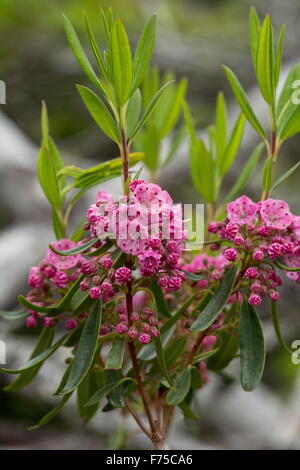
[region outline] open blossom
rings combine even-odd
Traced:
[[[250,223],[254,220],[259,207],[259,206],[246,196],[243,196],[228,204],[227,205],[227,214],[230,222],[236,223],[240,225],[245,225]]]
[[[81,255],[79,254],[69,256],[65,256],[59,255],[55,253],[49,248],[46,257],[46,262],[58,269],[70,269],[74,267],[79,263],[81,259]],[[75,242],[67,239],[62,239],[54,242],[51,244],[57,251],[65,251],[76,247]]]
[[[289,207],[287,203],[281,200],[269,199],[261,202],[260,205],[260,214],[262,219],[265,223],[268,226],[275,229],[282,230],[286,229],[294,220],[294,216],[290,213]]]

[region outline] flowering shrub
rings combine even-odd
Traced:
[[[42,426],[52,419],[76,391],[79,414],[84,421],[91,419],[102,402],[104,411],[122,408],[132,415],[139,427],[158,449],[162,450],[176,405],[187,419],[197,419],[192,404],[195,392],[207,383],[212,372],[221,372],[235,357],[240,356],[242,388],[247,391],[255,390],[262,377],[266,352],[263,328],[256,308],[268,296],[276,333],[281,344],[289,351],[281,333],[276,305],[280,297],[281,271],[294,281],[300,282],[300,216],[292,215],[287,202],[271,198],[271,192],[296,169],[297,164],[273,184],[274,166],[284,140],[300,131],[299,108],[292,103],[290,82],[300,74],[299,65],[292,68],[277,102],[276,93],[280,69],[283,34],[282,28],[275,59],[269,51],[274,49],[272,26],[268,15],[261,25],[255,10],[250,9],[251,49],[259,87],[270,111],[271,139],[257,118],[241,85],[232,71],[225,67],[225,72],[242,111],[228,137],[226,104],[222,93],[217,96],[216,123],[209,129],[209,148],[197,136],[188,106],[184,99],[186,80],[170,91],[173,84],[169,82],[154,90],[147,75],[155,38],[155,17],[151,18],[144,29],[133,59],[126,32],[120,20],[115,19],[111,10],[101,13],[108,51],[102,56],[86,15],[87,34],[101,74],[101,80],[90,64],[69,20],[65,18],[66,33],[76,59],[100,96],[85,86],[77,86],[81,96],[96,124],[118,145],[120,157],[87,170],[65,166],[50,134],[46,105],[42,106],[42,144],[38,159],[38,175],[41,186],[51,206],[53,226],[56,237],[40,264],[30,269],[28,282],[30,289],[26,296],[18,297],[23,310],[11,314],[12,318],[26,317],[26,326],[41,329],[39,340],[28,362],[18,369],[0,369],[6,373],[20,375],[5,389],[15,392],[32,381],[47,358],[60,347],[70,348],[65,373],[55,393],[63,396],[60,402],[37,426]],[[190,162],[192,179],[207,207],[206,240],[203,245],[187,249],[185,242],[188,236],[182,205],[174,203],[170,195],[154,182],[160,168],[158,159],[153,163],[146,144],[154,126],[158,134],[158,147],[177,122],[182,107],[190,142]],[[224,177],[236,158],[247,119],[264,141],[256,147],[228,195],[219,203],[219,193]],[[96,202],[86,210],[86,221],[70,232],[69,215],[82,193],[121,174],[124,194],[117,201],[106,191],[98,192]],[[242,193],[265,148],[267,154],[262,177],[262,196],[255,202]],[[151,183],[132,173],[130,168],[142,160],[151,172]],[[139,414],[143,404],[147,422]],[[160,112],[165,119],[153,124]],[[62,336],[53,343],[55,331]]]

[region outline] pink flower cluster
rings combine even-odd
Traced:
[[[157,322],[155,313],[151,308],[145,307],[140,313],[134,312],[131,315],[129,321],[124,304],[120,303],[117,307],[117,317],[113,321],[112,318],[116,314],[107,315],[105,320],[101,328],[100,333],[102,335],[106,335],[110,333],[116,333],[127,336],[130,340],[136,340],[142,344],[146,344],[150,342],[152,338],[157,338],[158,336]]]
[[[270,198],[256,203],[246,196],[242,196],[227,205],[227,218],[222,222],[213,222],[208,225],[208,232],[218,235],[220,239],[229,241],[231,245],[223,248],[223,255],[230,263],[242,258],[246,261],[246,269],[243,275],[244,283],[243,287],[248,288],[250,292],[249,301],[252,305],[260,305],[261,297],[267,295],[274,301],[279,300],[279,293],[275,290],[282,282],[275,270],[274,261],[280,258],[290,267],[300,267],[300,217],[292,214],[286,202]],[[299,282],[300,276],[298,272],[294,273],[288,272],[287,276]]]
[[[157,184],[147,183],[143,180],[135,180],[130,184],[131,198],[124,197],[118,202],[114,201],[111,195],[105,192],[99,192],[97,202],[87,210],[88,225],[92,237],[98,237],[103,240],[110,238],[115,239],[118,247],[125,253],[135,256],[142,276],[147,277],[158,276],[158,284],[167,291],[174,291],[179,289],[184,278],[180,256],[182,252],[186,236],[181,204],[174,204],[169,194],[160,188]],[[115,274],[116,281],[122,283],[127,274],[124,269]]]
[[[80,275],[80,267],[84,258],[79,254],[68,256],[62,256],[55,253],[49,248],[45,258],[42,260],[38,266],[31,267],[29,272],[28,283],[31,288],[26,297],[31,303],[40,306],[46,306],[53,305],[71,284],[75,282]],[[62,239],[51,244],[58,251],[68,250],[78,246],[73,241],[66,239]],[[42,317],[39,313],[33,310],[27,309],[31,315],[27,317],[26,323],[28,327],[33,327],[37,325],[38,319]],[[44,326],[51,327],[55,326],[55,321],[49,317],[43,317],[43,322]],[[66,328],[71,330],[74,323],[67,321]]]
[[[216,256],[210,256],[204,253],[194,257],[191,263],[184,266],[184,269],[189,272],[201,275],[202,273],[206,278],[197,282],[197,286],[201,288],[207,288],[216,281],[220,280],[223,275],[225,267],[230,264],[223,254],[219,254]]]

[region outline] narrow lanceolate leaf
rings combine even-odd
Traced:
[[[92,396],[84,406],[89,407],[97,403],[103,399],[103,398],[121,385],[125,382],[131,381],[135,380],[129,377],[128,377],[123,378],[123,379],[115,381],[116,382],[109,383],[102,387],[96,392]]]
[[[231,189],[227,196],[226,195],[225,203],[229,202],[233,200],[238,196],[239,196],[242,189],[248,181],[254,172],[261,156],[264,145],[264,143],[259,143],[255,148],[249,157],[245,165],[238,178]]]
[[[156,280],[152,279],[151,282],[151,288],[152,292],[155,297],[156,303],[158,310],[162,315],[166,317],[170,317],[170,313],[167,306],[161,287],[158,285]]]
[[[52,208],[51,215],[52,221],[52,225],[55,236],[57,240],[61,239],[65,237],[65,229],[62,221],[58,214],[56,209]]]
[[[274,59],[272,28],[270,17],[271,16],[267,15],[262,24],[258,44],[257,50],[256,65],[256,71],[258,83],[262,94],[264,98],[267,103],[271,104],[274,98],[274,72],[273,65]]]
[[[287,76],[285,81],[279,98],[277,107],[276,112],[277,110],[278,126],[280,122],[284,123],[290,116],[295,110],[296,106],[292,99],[291,100],[292,96],[295,92],[295,84],[299,88],[300,72],[300,63],[296,63],[290,70]],[[284,113],[285,119],[282,118]],[[299,98],[299,91],[298,93],[298,100]]]
[[[283,114],[282,119],[278,123],[279,130],[278,131],[278,138],[281,142],[299,133],[300,129],[300,108],[299,104],[300,102],[299,97],[293,104],[293,98],[291,98],[291,102],[286,109],[287,113],[289,112],[292,105],[294,106],[293,112],[288,117]]]
[[[85,104],[91,115],[97,124],[102,130],[105,134],[109,136],[114,142],[118,143],[120,140],[119,132],[115,122],[112,116],[105,105],[99,97],[91,90],[85,86],[77,85],[77,88]]]
[[[275,87],[277,87],[279,80],[281,64],[282,52],[283,41],[285,29],[285,25],[282,25],[278,42],[276,54],[275,64],[274,79]]]
[[[124,337],[116,337],[113,343],[106,359],[105,365],[105,369],[121,369],[123,365],[124,352],[125,346],[125,341]]]
[[[197,274],[186,271],[184,271],[185,277],[189,280],[197,282],[204,279],[205,277],[205,276],[201,274]],[[213,241],[212,243],[214,243]]]
[[[42,136],[42,146],[48,147],[49,127],[49,123],[47,109],[46,103],[43,100],[42,102],[41,122]]]
[[[216,132],[216,149],[218,166],[220,166],[224,152],[226,147],[227,137],[227,114],[226,105],[223,93],[219,92],[217,97],[216,112],[215,126]]]
[[[244,299],[241,309],[240,324],[240,352],[241,374],[241,380],[242,388],[246,391],[253,391],[260,383],[264,368],[266,350],[263,330],[261,322],[254,308]]]
[[[240,146],[244,131],[245,123],[245,116],[241,113],[236,122],[231,134],[230,138],[226,147],[220,163],[220,173],[222,176],[226,174],[232,165],[235,159]]]
[[[254,68],[255,70],[256,68],[256,63],[257,49],[260,33],[260,20],[254,7],[250,7],[249,22],[249,31],[250,43],[252,60]]]
[[[83,381],[82,381],[77,390],[77,410],[79,415],[82,419],[84,423],[87,423],[96,413],[98,411],[99,403],[95,403],[93,406],[87,407],[85,405],[86,403],[103,384],[103,371],[98,368],[93,367]]]
[[[272,185],[271,190],[272,191],[275,189],[291,175],[294,173],[299,166],[300,165],[300,161],[299,161],[288,170],[280,177],[276,180],[276,182]]]
[[[63,203],[63,199],[60,193],[57,179],[55,163],[48,148],[46,147],[42,147],[39,153],[38,158],[38,166],[37,170],[38,174],[38,178],[42,189],[46,197],[52,206],[56,209],[60,209]]]
[[[34,430],[39,428],[49,423],[59,412],[64,406],[70,398],[72,394],[73,393],[70,393],[65,395],[54,409],[53,409],[48,413],[40,420],[38,424],[30,427],[29,430]]]
[[[208,369],[215,371],[219,371],[224,369],[229,364],[236,354],[238,350],[239,346],[239,336],[226,333],[227,332],[221,332],[219,333],[221,340],[221,345],[217,352],[208,360],[207,365]]]
[[[0,371],[5,373],[12,374],[18,374],[25,371],[29,370],[38,365],[41,364],[55,352],[66,340],[68,336],[68,334],[62,337],[53,345],[45,351],[44,351],[28,361],[25,365],[17,369],[12,369],[0,368]]]
[[[182,402],[188,393],[190,388],[191,382],[191,368],[189,367],[184,369],[174,381],[174,385],[168,392],[166,398],[167,404],[175,406]]]
[[[272,184],[273,176],[273,166],[274,166],[272,158],[268,158],[265,162],[262,174],[262,186],[264,190],[264,191],[268,192],[270,189]]]
[[[55,253],[62,256],[68,256],[78,254],[83,252],[87,250],[93,246],[99,239],[98,238],[94,238],[79,246],[68,250],[60,251],[58,250],[50,244],[49,245],[50,249]]]
[[[96,75],[85,53],[82,48],[75,31],[69,19],[63,14],[64,20],[64,24],[67,37],[68,41],[77,60],[80,66],[89,79],[97,89],[98,88],[106,97],[106,93],[100,81]]]
[[[226,272],[214,294],[207,305],[201,313],[196,321],[192,324],[191,329],[193,331],[204,331],[215,321],[218,316],[222,311],[226,305],[231,294],[234,284],[236,277],[237,270],[237,266],[234,266]]]
[[[159,89],[151,100],[146,109],[139,122],[133,132],[130,140],[133,141],[134,138],[144,125],[150,117],[152,113],[158,104],[161,97],[167,88],[174,81],[171,81],[165,84]]]
[[[100,51],[95,38],[94,34],[87,16],[86,12],[84,12],[84,16],[85,24],[90,44],[92,50],[95,57],[100,70],[104,77],[108,78],[106,67]]]
[[[190,305],[191,305],[198,293],[196,292],[180,307],[179,308],[164,324],[160,329],[161,333],[162,334],[163,334],[171,328],[185,313]]]
[[[145,26],[140,38],[135,54],[133,62],[133,77],[132,92],[136,90],[140,85],[144,78],[151,60],[153,50],[155,41],[156,27],[156,15],[153,15]]]
[[[162,138],[168,135],[177,123],[182,107],[182,103],[186,93],[187,85],[187,79],[182,79],[176,87],[169,89],[162,99],[162,101],[158,109],[158,115],[154,117],[159,131],[159,134]]]
[[[300,271],[300,267],[296,267],[294,268],[282,263],[281,261],[277,260],[274,261],[274,262],[279,268],[289,272],[298,272]]]
[[[111,53],[112,65],[113,81],[116,94],[119,105],[123,105],[127,100],[129,96],[132,84],[132,60],[131,51],[126,31],[123,25],[118,18],[113,25],[111,36]]]
[[[142,106],[142,99],[140,89],[136,89],[134,93],[131,96],[129,100],[126,112],[126,133],[128,136],[130,138],[139,120],[141,114]]]
[[[15,392],[23,388],[35,378],[43,363],[39,363],[34,367],[21,373],[18,378],[6,387],[5,386],[5,390],[11,392]],[[39,338],[37,343],[30,357],[30,360],[38,356],[49,348],[52,342],[55,332],[55,328],[50,328],[44,327]]]
[[[227,67],[223,66],[225,72],[230,85],[242,111],[249,122],[258,133],[264,138],[266,138],[266,134],[256,116],[249,102],[247,95],[238,79],[234,73]]]
[[[203,140],[199,140],[193,145],[191,142],[190,155],[190,170],[193,182],[195,187],[205,200],[206,202],[213,203],[215,202],[217,194],[216,193],[216,189],[214,173],[214,162],[210,153],[207,149],[205,144]]]
[[[15,320],[23,318],[27,316],[28,316],[28,311],[27,311],[23,309],[19,309],[21,310],[11,311],[0,311],[0,318],[2,318],[6,320]]]
[[[82,381],[88,372],[92,364],[97,346],[97,342],[100,326],[102,305],[100,301],[98,301],[86,320],[72,364],[67,382],[64,388],[60,393],[65,394],[72,392]]]
[[[282,334],[281,329],[280,323],[279,314],[276,302],[271,300],[270,303],[271,303],[271,307],[272,319],[273,324],[277,339],[281,346],[291,355],[292,351],[287,344]]]
[[[152,361],[156,356],[156,350],[154,342],[151,341],[151,342],[146,345],[142,347],[138,354],[138,359],[145,361]],[[164,325],[162,328],[162,332],[160,330],[162,347],[164,348],[169,342],[175,330],[175,328],[174,324],[169,327],[164,329]]]

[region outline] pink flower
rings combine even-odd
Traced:
[[[58,288],[65,288],[67,285],[69,281],[69,277],[68,276],[65,272],[58,270],[55,275],[53,280],[55,284]]]
[[[260,249],[256,248],[255,250],[254,248],[253,254],[252,256],[254,260],[258,261],[262,261],[264,258],[264,252]]]
[[[141,272],[144,276],[148,276],[148,277],[152,276],[158,271],[159,265],[161,258],[161,254],[151,249],[148,249],[141,253],[138,257],[139,261],[141,265]]]
[[[180,289],[182,282],[181,278],[179,277],[174,276],[174,277],[169,278],[167,285],[168,290],[173,291],[178,291],[176,290]]]
[[[227,205],[227,214],[230,222],[236,223],[240,225],[244,225],[248,224],[254,220],[259,206],[246,196],[244,195],[232,202]]]
[[[203,352],[207,352],[211,350],[215,344],[217,340],[217,337],[214,335],[208,335],[203,339],[201,345],[202,343],[202,348]]]
[[[55,320],[52,319],[54,318],[48,317],[44,317],[43,321],[43,325],[46,327],[53,328],[55,325]]]
[[[126,267],[123,266],[123,267],[118,268],[115,273],[115,278],[118,283],[123,284],[131,280],[131,278],[132,274],[130,269]]]
[[[79,254],[67,256],[62,256],[55,253],[49,248],[46,257],[46,261],[53,266],[58,269],[63,269],[67,270],[72,268],[76,266],[81,259],[81,255]],[[52,245],[56,250],[61,251],[65,251],[76,247],[76,244],[72,240],[66,239],[61,239],[61,240],[53,242]]]
[[[36,266],[30,268],[28,282],[29,285],[34,288],[38,288],[42,287],[43,283],[40,268]]]
[[[282,245],[278,243],[271,243],[273,244],[269,245],[267,252],[270,259],[274,260],[275,259],[279,257],[282,253]]]
[[[128,335],[131,339],[133,339],[137,338],[138,335],[138,331],[136,327],[134,326],[132,326],[129,328]]]
[[[101,296],[101,288],[99,287],[94,287],[90,289],[89,294],[92,299],[99,299]]]
[[[122,323],[121,323],[116,326],[116,331],[121,334],[125,334],[127,332],[128,328],[126,324]]]
[[[150,329],[150,333],[152,337],[157,338],[159,334],[157,328],[155,326],[151,326]]]
[[[275,290],[273,289],[269,291],[269,297],[272,299],[270,300],[277,301],[278,301],[280,297],[280,294]]]
[[[262,219],[266,224],[268,226],[275,229],[282,230],[286,229],[293,221],[294,217],[290,212],[289,207],[287,203],[281,200],[269,199],[261,202],[260,207],[260,214]]]
[[[69,318],[68,320],[67,318],[66,324],[65,326],[67,330],[71,330],[75,329],[78,325],[77,320],[73,318]]]
[[[249,268],[245,271],[245,272],[244,276],[248,279],[256,279],[259,275],[258,270],[255,268],[251,267]]]
[[[260,305],[262,301],[260,296],[258,294],[252,293],[254,294],[251,294],[248,300],[248,301],[251,305],[256,306]]]
[[[26,319],[26,326],[30,328],[35,327],[37,324],[37,319],[33,316],[28,316]]]
[[[223,254],[225,258],[229,261],[235,261],[237,259],[238,255],[238,253],[236,249],[232,248],[228,248],[224,250]]]
[[[110,194],[106,191],[99,191],[97,195],[97,203],[102,202],[113,202],[113,198],[111,194]]]
[[[149,334],[145,333],[141,333],[138,338],[138,341],[142,344],[146,344],[150,342],[151,338]]]

